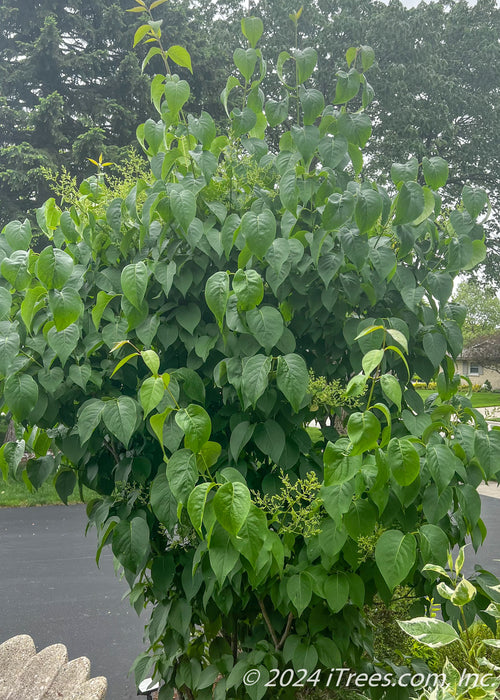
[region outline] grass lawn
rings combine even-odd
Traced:
[[[25,484],[13,481],[5,482],[0,476],[0,507],[15,506],[32,506],[58,504],[63,505],[52,483],[48,482],[44,483],[38,491],[30,492]],[[68,503],[81,503],[78,487],[68,499]],[[86,502],[94,495],[92,491],[84,488],[84,498]]]
[[[473,394],[471,399],[473,408],[478,408],[500,406],[500,393],[486,392],[478,392]],[[419,389],[418,392],[421,397],[425,400],[427,397],[436,392],[436,390],[431,390],[427,389],[423,390]]]

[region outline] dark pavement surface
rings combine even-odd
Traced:
[[[145,649],[142,641],[147,615],[137,616],[127,599],[121,599],[128,590],[128,584],[114,575],[113,557],[109,546],[102,551],[99,570],[95,561],[97,542],[95,528],[85,537],[86,516],[84,506],[75,505],[67,507],[61,505],[24,508],[0,508],[0,642],[21,633],[31,635],[38,650],[53,643],[66,644],[70,660],[84,655],[90,659],[92,677],[103,675],[108,679],[107,700],[130,700],[137,697],[134,682],[127,674],[136,656]]]
[[[84,506],[47,506],[26,508],[0,508],[0,642],[17,634],[26,633],[32,636],[38,649],[59,642],[67,646],[70,659],[85,655],[91,660],[93,676],[104,675],[108,680],[108,700],[130,700],[136,696],[133,680],[126,675],[136,656],[143,651],[143,629],[147,616],[138,617],[123,594],[129,590],[126,582],[117,578],[113,570],[113,558],[109,547],[103,550],[99,570],[95,563],[96,539],[95,529],[84,536],[86,518]],[[476,561],[500,577],[500,537],[500,498],[483,495],[483,518],[488,529],[488,535],[482,549],[475,555],[471,545],[466,552],[466,571],[471,572]]]

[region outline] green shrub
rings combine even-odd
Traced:
[[[136,681],[152,673],[162,681],[160,700],[170,699],[176,686],[182,698],[257,698],[290,695],[291,689],[265,686],[272,668],[372,668],[373,633],[365,611],[377,593],[387,605],[397,585],[410,585],[416,597],[432,594],[433,582],[421,569],[428,562],[444,563],[448,549],[468,537],[478,546],[484,534],[476,483],[498,477],[498,431],[489,433],[466,397],[457,394],[454,360],[460,352],[463,309],[448,300],[455,276],[485,257],[484,232],[476,220],[484,192],[465,187],[460,208],[445,217],[437,190],[446,184],[448,167],[439,157],[393,165],[391,191],[363,177],[363,150],[372,132],[367,110],[373,94],[366,75],[375,58],[369,46],[348,49],[346,70],[339,71],[336,93],[325,98],[310,82],[318,56],[312,47],[281,53],[277,65],[285,97],[280,101],[266,100],[262,87],[267,66],[258,44],[263,24],[253,16],[242,21],[247,47],[235,50],[235,68],[222,95],[229,119],[227,133],[217,134],[211,115],[184,112],[190,85],[171,72],[171,61],[190,68],[189,54],[179,46],[154,45],[149,55],[161,54],[167,70],[152,81],[152,97],[160,118],[138,127],[138,138],[150,162],[151,173],[139,178],[126,193],[111,197],[101,173],[83,182],[69,209],[61,210],[52,198],[38,211],[38,223],[50,242],[39,254],[30,249],[30,223],[10,222],[1,235],[0,342],[3,404],[25,428],[25,440],[38,425],[32,459],[22,464],[23,444],[9,443],[0,450],[2,472],[38,485],[52,476],[63,501],[77,481],[100,494],[86,508],[102,549],[109,544],[130,586],[130,600],[138,612],[148,607],[148,649],[135,663]],[[416,372],[427,383],[435,377],[442,405],[426,410],[410,379]],[[140,2],[134,9],[150,17],[135,38],[160,42],[160,28]],[[264,135],[272,128],[281,130],[279,153],[269,151]],[[256,666],[261,680],[246,690],[243,675]],[[308,426],[322,410],[319,429]]]

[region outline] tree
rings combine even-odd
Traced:
[[[2,122],[0,149],[0,226],[16,216],[23,216],[49,196],[50,190],[44,168],[59,171],[63,166],[80,178],[93,172],[88,160],[106,149],[107,160],[119,160],[125,149],[134,141],[136,123],[148,113],[148,80],[141,75],[139,61],[131,49],[135,20],[124,12],[129,3],[123,2],[110,5],[100,0],[63,2],[59,0],[20,4],[11,0],[5,0],[0,9],[1,42],[0,47],[0,118]]]
[[[372,670],[372,635],[363,610],[377,592],[388,602],[398,584],[409,584],[420,600],[439,595],[423,564],[446,564],[448,549],[470,537],[477,548],[485,536],[476,487],[479,477],[498,480],[498,434],[471,410],[470,400],[459,394],[453,361],[462,349],[461,308],[449,301],[455,275],[487,252],[479,225],[459,234],[452,228],[437,192],[445,186],[447,173],[442,161],[433,161],[430,173],[395,168],[393,195],[363,173],[363,149],[371,134],[369,114],[356,103],[374,59],[369,46],[348,49],[346,75],[339,74],[333,106],[310,83],[318,57],[311,47],[282,54],[279,60],[287,100],[278,106],[261,92],[266,65],[259,47],[263,23],[253,16],[242,23],[247,48],[234,52],[235,73],[225,87],[229,122],[220,133],[207,111],[189,111],[190,84],[174,73],[175,65],[189,65],[189,53],[169,40],[139,1],[143,41],[150,39],[166,69],[150,85],[158,120],[148,119],[136,132],[152,169],[123,196],[112,196],[100,174],[82,181],[79,200],[64,212],[50,198],[36,214],[49,243],[38,253],[32,251],[30,222],[12,221],[3,230],[0,286],[2,403],[25,428],[24,438],[35,456],[22,465],[23,444],[7,443],[0,451],[2,473],[29,480],[35,488],[51,477],[64,501],[77,481],[98,492],[87,510],[102,547],[110,545],[130,584],[132,605],[152,612],[147,628],[150,647],[135,663],[137,681],[153,670],[162,680],[161,700],[178,688],[182,698],[263,698],[270,682],[277,697],[289,696],[291,690],[271,676],[272,669],[328,669],[341,664]],[[344,424],[342,432],[325,422],[311,439],[310,374],[339,382],[349,400],[343,405],[327,402]],[[426,408],[410,382],[414,372],[427,379],[437,376],[440,405]],[[483,572],[474,579],[483,590],[464,612],[473,616],[489,603]],[[272,153],[263,137],[282,123],[279,153]],[[257,666],[261,677],[248,691],[242,679]],[[476,219],[466,190],[462,206]]]
[[[132,51],[133,37],[139,20],[137,14],[124,12],[130,4],[125,0],[118,0],[110,5],[102,0],[42,0],[34,5],[7,0],[0,6],[0,117],[2,124],[0,143],[0,228],[12,218],[25,218],[51,194],[46,168],[59,173],[63,167],[72,175],[80,179],[90,174],[93,169],[88,160],[103,152],[107,161],[121,162],[132,145],[136,145],[135,129],[138,123],[152,114],[149,93],[150,76],[141,73],[141,64],[147,52],[147,47]],[[195,57],[196,82],[193,86],[193,98],[220,117],[223,111],[219,100],[220,86],[216,78],[230,59],[227,29],[212,6],[194,7],[188,0],[161,8],[163,24],[175,28],[177,42],[187,45]],[[219,42],[209,42],[215,27],[219,35]],[[154,72],[157,58],[150,65]]]
[[[494,288],[474,281],[461,281],[453,298],[455,302],[464,306],[467,312],[462,329],[466,346],[478,338],[492,334],[500,328],[500,301]]]

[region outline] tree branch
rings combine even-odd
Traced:
[[[279,642],[274,629],[272,625],[263,601],[262,599],[258,599],[259,604],[262,612],[262,614],[267,626],[273,641],[275,645],[275,650],[279,649]]]
[[[276,650],[280,650],[283,646],[286,640],[290,633],[294,617],[293,618],[293,613],[290,612],[288,616],[286,627],[284,632],[276,648]]]

